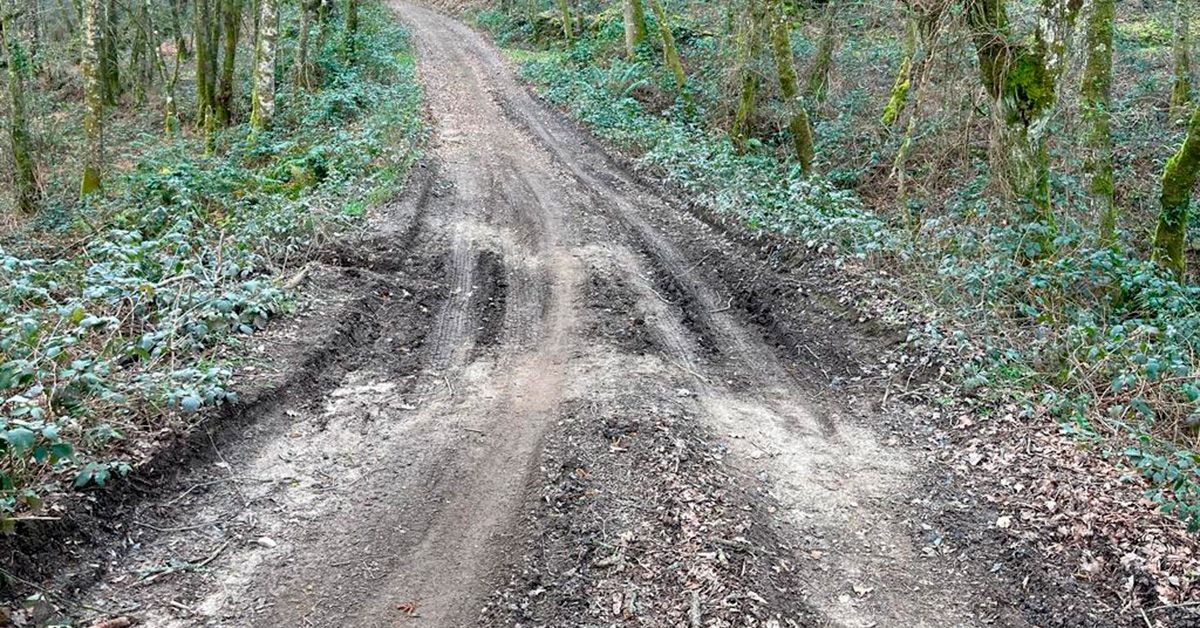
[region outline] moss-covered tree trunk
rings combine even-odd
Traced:
[[[1188,131],[1182,147],[1168,160],[1163,174],[1159,218],[1153,241],[1153,256],[1156,261],[1173,272],[1178,278],[1182,278],[1187,266],[1184,254],[1192,190],[1200,173],[1200,108],[1196,108],[1188,125]]]
[[[558,4],[560,12],[560,18],[562,22],[562,30],[564,39],[568,42],[574,41],[574,28],[570,3],[569,0],[558,0]]]
[[[100,0],[83,0],[81,73],[83,80],[85,106],[83,124],[85,139],[83,170],[81,181],[81,196],[87,196],[100,190],[103,161],[103,120],[104,98],[102,79],[100,68],[101,46],[101,32],[103,16],[103,7]]]
[[[1172,44],[1173,62],[1173,79],[1170,103],[1172,120],[1183,121],[1187,115],[1188,105],[1191,100],[1192,91],[1191,80],[1191,46],[1190,23],[1193,12],[1191,5],[1196,0],[1175,0],[1174,5],[1173,40]]]
[[[234,101],[234,91],[236,60],[242,14],[242,0],[223,0],[222,28],[223,32],[223,48],[222,63],[216,99],[216,114],[219,122],[223,125],[228,125],[233,121]]]
[[[891,127],[899,120],[907,103],[912,84],[914,58],[917,52],[918,32],[917,20],[914,12],[910,10],[905,10],[904,31],[901,43],[901,60],[887,104],[881,117],[881,124],[886,127]]]
[[[202,128],[206,126],[207,117],[215,112],[215,94],[212,93],[210,72],[213,52],[211,48],[211,18],[210,1],[220,0],[193,0],[193,20],[195,59],[196,110],[196,126]]]
[[[355,52],[356,41],[359,26],[358,7],[359,0],[346,0],[345,4],[343,49],[345,54],[348,59],[353,59]]]
[[[169,74],[166,68],[166,62],[161,55],[161,51],[156,48],[156,60],[163,85],[163,122],[164,134],[169,138],[175,136],[179,130],[179,124],[177,98],[177,85],[186,52],[182,46],[183,40],[181,36],[176,34],[175,41],[176,46],[172,56],[173,66]],[[171,1],[170,5],[172,24],[177,27],[181,24],[182,20],[179,14],[180,10],[177,3]],[[153,12],[147,11],[147,31],[156,32],[152,26]],[[149,8],[155,0],[144,0]]]
[[[1085,161],[1084,168],[1089,180],[1088,185],[1093,206],[1099,216],[1099,240],[1105,244],[1111,244],[1115,238],[1117,217],[1114,199],[1113,150],[1111,131],[1112,87],[1113,76],[1112,72],[1115,19],[1115,0],[1092,0],[1087,22],[1086,45],[1086,60],[1081,97],[1082,116],[1085,124]]]
[[[259,30],[257,41],[252,101],[251,126],[253,132],[262,132],[271,126],[275,112],[275,77],[278,29],[278,19],[277,0],[259,0]]]
[[[644,6],[641,0],[623,0],[623,12],[625,39],[627,55],[631,58],[635,57],[638,49],[645,41],[648,31]]]
[[[121,95],[122,87],[119,63],[120,55],[119,4],[114,0],[108,0],[103,9],[100,62],[104,100],[106,105],[116,105]]]
[[[788,112],[790,134],[797,159],[803,172],[807,174],[812,172],[814,158],[813,135],[805,104],[799,89],[799,83],[794,61],[790,35],[790,25],[785,12],[784,0],[767,0],[771,3],[769,21],[771,46],[776,65],[782,96]]]
[[[0,42],[6,54],[8,93],[8,126],[14,169],[14,205],[20,213],[29,214],[36,212],[40,197],[35,174],[34,161],[26,114],[25,80],[30,68],[29,58],[20,41],[20,36],[7,3],[0,3]]]
[[[738,103],[730,133],[730,137],[735,147],[739,152],[744,151],[753,130],[751,126],[754,114],[759,86],[759,74],[755,65],[761,54],[762,42],[760,33],[762,26],[764,5],[762,0],[747,0],[738,33],[738,64],[740,89]]]
[[[1055,221],[1050,200],[1047,137],[1050,121],[1055,109],[1057,84],[1065,62],[1068,40],[1082,0],[1039,0],[1040,15],[1030,37],[1020,38],[1013,33],[1007,13],[1006,0],[972,0],[967,14],[978,58],[981,80],[992,100],[993,117],[993,169],[1000,173],[1014,194],[1028,211],[1026,219],[1046,226],[1041,242],[1044,247],[1049,244]]]
[[[687,78],[675,42],[671,27],[669,18],[660,0],[648,0],[655,16],[663,49],[664,61],[674,77],[678,91],[681,96],[687,97]]]
[[[828,0],[826,4],[821,33],[816,52],[808,76],[808,95],[815,103],[822,103],[826,100],[833,64],[837,40],[837,16],[838,4],[837,0]]]
[[[297,44],[294,63],[294,79],[297,87],[304,90],[312,89],[311,73],[309,59],[309,39],[310,21],[309,16],[310,8],[308,0],[299,0],[298,6],[299,18]]]

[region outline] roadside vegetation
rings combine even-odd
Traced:
[[[1200,528],[1200,382],[1197,371],[1200,294],[1196,281],[1190,199],[1200,162],[1200,117],[1193,90],[1195,16],[1185,1],[1147,3],[905,0],[892,3],[792,2],[783,0],[564,2],[501,2],[476,16],[519,61],[522,75],[546,98],[589,125],[598,136],[637,155],[639,162],[709,210],[738,218],[750,229],[784,234],[895,295],[924,322],[910,332],[909,347],[936,355],[958,392],[996,403],[1016,401],[1027,418],[1051,417],[1100,455],[1112,457],[1148,479],[1149,495],[1165,510]],[[907,369],[894,375],[900,387],[913,380]]]
[[[165,431],[185,432],[204,408],[237,400],[230,384],[231,368],[246,338],[289,309],[288,279],[330,238],[358,223],[369,208],[396,195],[421,139],[420,96],[407,34],[383,1],[176,0],[54,2],[2,0],[4,97],[0,198],[0,529],[13,532],[21,522],[54,516],[45,503],[61,492],[103,485],[153,455],[153,442]]]

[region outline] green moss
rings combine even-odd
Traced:
[[[1154,259],[1181,278],[1185,270],[1184,249],[1192,189],[1200,172],[1200,109],[1196,109],[1191,119],[1187,136],[1178,151],[1168,160],[1163,172],[1159,219],[1154,238]]]
[[[1055,77],[1049,72],[1043,55],[1027,49],[1018,51],[1005,78],[1004,92],[1007,98],[1011,98],[1015,106],[1013,112],[1019,114],[1021,121],[1029,121],[1053,106],[1055,99]]]
[[[899,118],[901,112],[906,105],[909,92],[911,88],[911,81],[906,78],[902,81],[898,81],[893,88],[887,105],[881,118],[881,124],[886,127],[892,126]],[[907,76],[910,63],[906,59],[899,76]]]

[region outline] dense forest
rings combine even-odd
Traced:
[[[1200,5],[1174,0],[0,0],[0,595],[23,599],[21,611],[0,598],[0,624],[39,625],[372,625],[423,617],[438,625],[857,626],[862,625],[1191,626],[1200,580],[1200,222],[1191,205],[1200,173]]]

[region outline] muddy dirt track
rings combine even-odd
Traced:
[[[418,5],[393,3],[414,34],[435,131],[429,160],[417,169],[406,196],[374,219],[367,234],[326,254],[307,277],[305,306],[295,320],[269,332],[242,378],[261,392],[242,409],[214,424],[173,467],[159,470],[154,489],[124,511],[103,547],[74,547],[79,563],[56,575],[58,584],[96,617],[128,615],[152,626],[877,626],[1027,626],[1036,595],[1001,587],[994,556],[933,552],[911,504],[930,497],[916,454],[861,418],[861,408],[844,407],[831,383],[854,375],[855,359],[883,342],[852,330],[844,313],[780,279],[759,254],[639,182],[581,131],[528,95],[492,45],[467,26]],[[1070,607],[1055,625],[1106,625]]]

